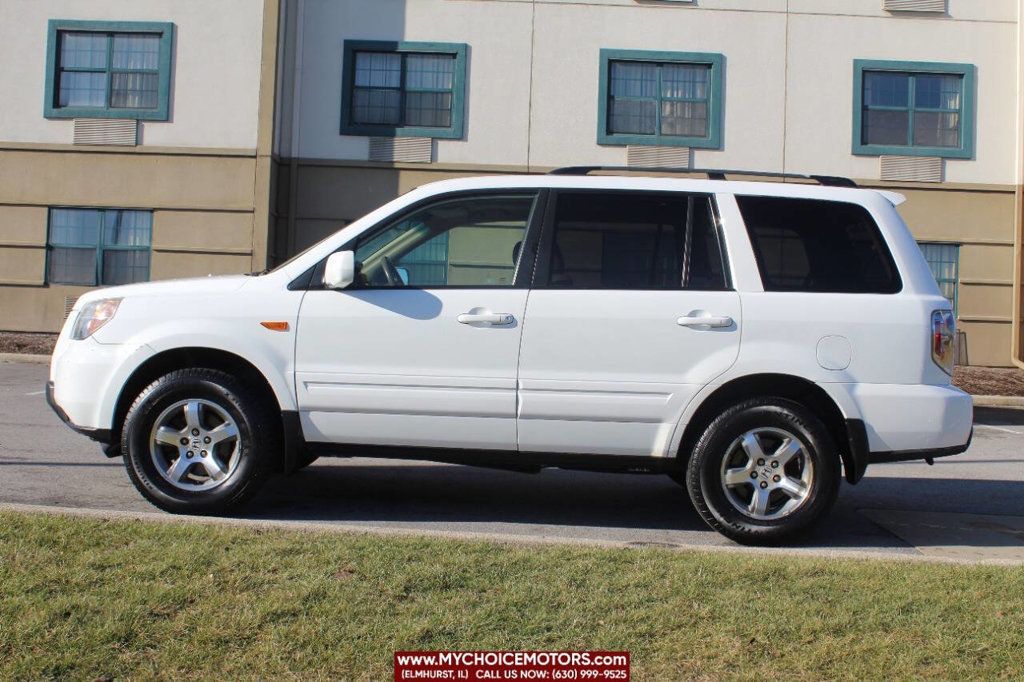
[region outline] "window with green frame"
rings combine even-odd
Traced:
[[[929,266],[943,296],[950,300],[955,316],[958,311],[958,278],[959,244],[937,243],[920,242],[919,246]]]
[[[347,40],[344,45],[341,135],[410,136],[459,139],[463,136],[466,62],[467,48],[466,44],[414,42],[362,41]]]
[[[725,58],[719,54],[603,49],[600,54],[598,144],[685,146],[703,148],[720,148],[722,137],[722,80]]]
[[[152,120],[168,120],[173,24],[160,22],[113,22],[50,20],[49,27],[44,115],[49,118],[122,118]]]
[[[138,210],[66,208],[51,208],[49,212],[47,282],[51,284],[67,284],[87,286],[127,284],[149,280],[152,225],[152,211]]]
[[[864,155],[898,155],[935,156],[949,158],[969,158],[973,156],[974,132],[974,66],[967,64],[960,64],[855,60],[853,153]]]

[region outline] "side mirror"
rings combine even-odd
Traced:
[[[353,251],[340,251],[330,255],[326,261],[325,266],[323,282],[325,288],[340,290],[349,287],[355,280],[355,260]]]

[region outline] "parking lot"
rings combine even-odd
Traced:
[[[322,460],[296,475],[274,479],[238,517],[268,522],[349,529],[492,537],[507,540],[587,542],[669,547],[733,547],[730,542],[704,526],[682,489],[664,476],[616,475],[549,470],[533,475],[429,463],[355,458]],[[934,466],[918,462],[871,466],[866,479],[856,486],[843,485],[837,506],[823,525],[794,552],[846,556],[878,555],[977,561],[1024,562],[1024,410],[978,408],[973,444],[966,454],[936,461]],[[128,481],[120,459],[105,459],[96,444],[64,427],[46,405],[43,393],[47,367],[38,364],[0,363],[0,504],[161,514],[141,498]]]

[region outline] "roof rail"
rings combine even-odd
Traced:
[[[751,176],[786,179],[812,180],[823,186],[846,187],[856,188],[856,184],[853,180],[844,177],[824,175],[810,175],[742,170],[720,169],[702,169],[679,167],[604,166],[567,166],[548,171],[550,175],[585,176],[598,171],[617,172],[705,174],[708,180],[726,180],[727,175]]]

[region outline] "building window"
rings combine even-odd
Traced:
[[[922,242],[919,246],[927,262],[943,296],[951,302],[955,315],[958,311],[958,279],[959,245],[947,243],[926,243]]]
[[[408,136],[458,139],[463,137],[466,59],[467,46],[462,44],[367,41],[345,41],[341,134],[377,136]]]
[[[600,54],[598,143],[618,145],[660,145],[714,148],[721,148],[723,55],[717,54],[665,52],[603,49]]]
[[[53,284],[68,284],[88,286],[125,284],[149,280],[152,211],[103,209],[52,208],[49,213],[49,224],[47,282]]]
[[[105,22],[50,20],[49,27],[46,85],[45,116],[49,118],[119,118],[153,120],[167,120],[168,112],[173,24],[148,22]]]
[[[974,66],[966,64],[928,63],[855,60],[854,80],[853,153],[861,155],[902,155],[953,158],[969,158],[973,156],[974,134]]]

